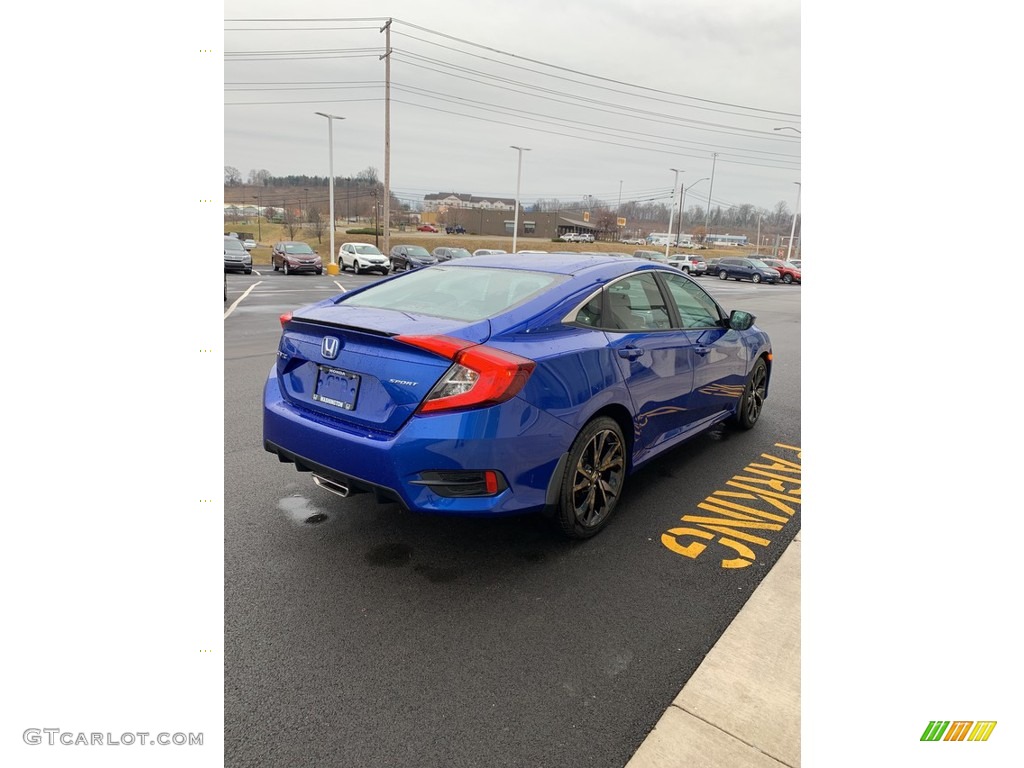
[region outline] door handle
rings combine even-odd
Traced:
[[[707,355],[710,351],[710,347],[705,346],[701,345],[698,345],[693,347],[694,352],[699,355],[703,356]]]
[[[618,355],[623,358],[630,360],[634,360],[638,358],[643,354],[643,349],[630,345],[618,350]]]

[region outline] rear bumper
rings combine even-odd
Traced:
[[[271,371],[264,390],[263,428],[264,448],[302,471],[310,471],[356,490],[373,492],[379,499],[397,501],[410,511],[431,514],[501,516],[541,510],[545,506],[548,486],[561,455],[567,451],[575,435],[568,425],[519,398],[489,408],[472,411],[412,417],[396,434],[380,433],[319,416],[282,398],[275,370]],[[490,469],[499,471],[509,486],[493,496],[457,497],[441,496],[423,484],[422,472]]]

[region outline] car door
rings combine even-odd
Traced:
[[[603,290],[599,325],[605,332],[633,403],[635,415],[634,426],[639,458],[687,431],[697,417],[690,409],[694,361],[688,333],[676,325],[653,271],[629,276],[612,283]]]
[[[659,274],[665,285],[693,354],[693,390],[688,405],[697,421],[704,423],[716,420],[726,411],[734,411],[744,388],[748,363],[746,348],[741,341],[740,334],[727,326],[727,314],[703,288],[689,278],[665,272]]]

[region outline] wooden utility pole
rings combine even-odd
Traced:
[[[390,249],[390,102],[390,56],[391,52],[390,35],[391,17],[380,30],[386,33],[386,53],[379,58],[385,59],[385,121],[384,154],[384,188],[383,221],[384,253],[389,255]]]

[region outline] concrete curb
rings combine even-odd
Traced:
[[[800,767],[800,534],[796,536],[628,763],[626,768],[771,768]]]

